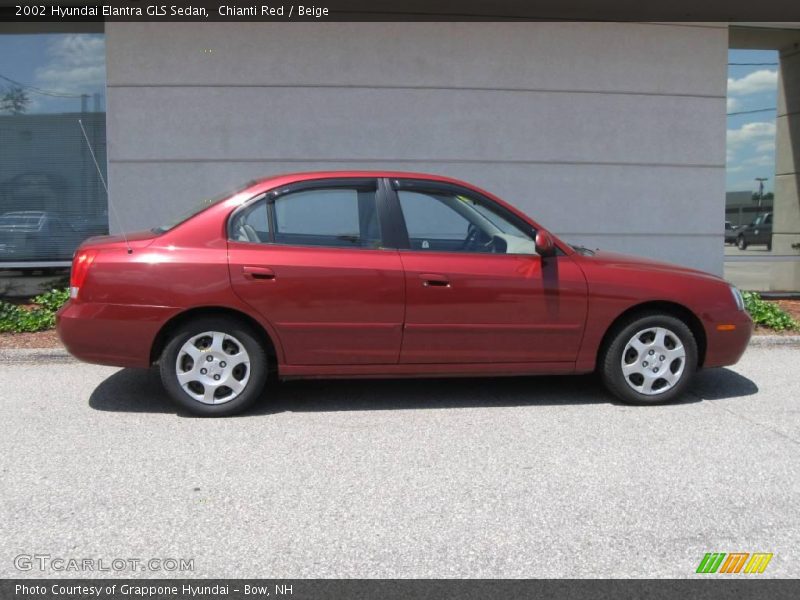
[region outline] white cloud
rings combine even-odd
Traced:
[[[750,73],[739,79],[729,78],[727,84],[728,94],[739,95],[746,95],[760,92],[775,91],[777,84],[777,80],[778,74],[776,70],[768,70],[764,69]]]
[[[775,138],[771,139],[766,139],[757,143],[755,150],[758,154],[774,153],[776,147]]]
[[[105,43],[102,35],[69,34],[57,37],[47,51],[51,58],[49,63],[37,69],[35,73],[35,85],[51,91],[70,94],[90,94],[103,91],[105,80]]]
[[[742,161],[742,165],[746,167],[750,166],[755,167],[772,167],[774,164],[774,156],[769,153],[765,154],[757,155]]]
[[[744,124],[739,129],[727,129],[727,146],[729,150],[736,150],[749,144],[770,142],[774,145],[775,131],[775,122],[752,122]]]
[[[740,102],[735,98],[727,98],[727,112],[733,112],[739,109],[740,105]]]

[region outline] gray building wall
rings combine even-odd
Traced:
[[[252,178],[288,171],[359,168],[416,170],[459,177],[486,188],[518,206],[569,241],[666,259],[718,273],[722,273],[722,224],[724,220],[725,109],[727,27],[707,24],[523,23],[326,23],[322,24],[194,23],[107,23],[108,122],[110,198],[126,228],[149,227],[198,201]]]

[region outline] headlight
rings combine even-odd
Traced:
[[[738,310],[743,311],[745,310],[744,298],[740,290],[736,286],[730,285],[730,290],[733,296],[733,297]]]

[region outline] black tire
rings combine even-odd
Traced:
[[[269,364],[267,351],[249,326],[241,321],[226,317],[203,317],[183,324],[174,331],[163,350],[159,362],[159,367],[162,383],[172,399],[179,405],[197,416],[208,417],[228,416],[242,412],[252,405],[261,395],[267,382],[269,371]],[[207,404],[189,394],[178,381],[178,356],[187,342],[206,332],[218,332],[225,335],[225,353],[241,344],[249,357],[249,367],[242,364],[237,366],[245,383],[243,389],[230,400],[221,399],[218,404]],[[218,370],[220,365],[225,366],[224,362],[219,362],[211,348],[198,349]],[[182,352],[185,367],[188,372],[192,370],[194,360]],[[198,395],[203,395],[205,388],[198,382],[192,382],[188,386],[193,386]],[[229,391],[229,395],[237,394],[232,389],[221,386],[219,392]],[[210,338],[206,337],[195,341],[202,346]],[[220,369],[224,376],[226,372]]]
[[[770,242],[766,244],[767,251],[772,251],[772,243]]]
[[[685,391],[697,369],[698,359],[697,343],[689,327],[681,320],[673,316],[656,312],[642,312],[621,323],[612,333],[599,362],[599,368],[604,384],[611,393],[625,403],[641,405],[663,404],[679,399]],[[680,371],[678,379],[669,388],[666,379],[656,379],[652,384],[657,393],[649,394],[642,393],[633,388],[638,378],[643,380],[642,375],[632,374],[630,380],[626,378],[622,368],[623,353],[636,334],[651,328],[663,328],[678,340],[683,347],[685,358],[656,363],[663,373],[668,369],[673,373]],[[649,359],[649,355],[639,356],[631,364],[636,363],[640,359]],[[667,335],[667,343],[672,343],[676,340]],[[638,354],[634,348],[628,348],[629,353]],[[657,354],[650,360],[657,360],[661,358]],[[678,360],[683,363],[681,372]]]
[[[740,235],[737,239],[737,247],[741,250],[746,250],[748,246],[747,242],[744,236]]]

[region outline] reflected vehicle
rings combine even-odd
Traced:
[[[81,233],[85,239],[92,236],[108,234],[109,230],[108,225],[108,214],[106,210],[101,213],[93,215],[84,215],[71,219],[71,224],[74,230]]]
[[[282,175],[257,181],[210,204],[204,203],[182,218],[151,230],[89,239],[76,252],[71,273],[69,302],[57,314],[57,331],[68,350],[79,359],[100,364],[146,368],[158,363],[164,388],[181,407],[203,417],[235,414],[270,392],[269,382],[277,378],[493,376],[599,372],[607,388],[623,402],[650,405],[682,398],[696,369],[735,364],[743,353],[753,328],[738,290],[716,276],[672,264],[568,245],[522,212],[488,192],[455,179],[418,173],[350,171]],[[531,400],[536,399],[536,381],[530,381]]]
[[[748,225],[741,228],[737,231],[736,240],[737,245],[740,250],[744,250],[751,245],[765,245],[769,252],[772,248],[772,212],[767,212],[758,216]]]
[[[737,235],[738,227],[733,225],[730,221],[725,221],[724,242],[726,244],[736,244],[737,240]]]
[[[0,214],[0,261],[51,261],[71,259],[74,251],[87,235],[77,230],[64,218],[53,213],[45,211],[13,211]]]

